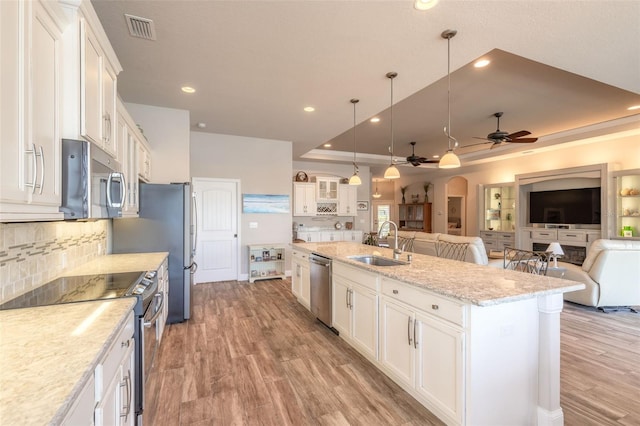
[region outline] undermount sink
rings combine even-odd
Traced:
[[[348,256],[349,259],[359,262],[371,265],[378,266],[392,266],[407,265],[408,263],[403,261],[374,255],[357,255],[355,256]]]

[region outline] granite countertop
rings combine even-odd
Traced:
[[[98,274],[157,270],[161,265],[164,260],[169,254],[168,252],[153,252],[151,253],[137,253],[115,254],[106,255],[98,257],[78,267],[63,272],[60,276],[69,276]]]
[[[0,311],[0,423],[4,425],[31,425],[60,424],[87,381],[93,374],[95,368],[110,346],[117,333],[135,304],[135,298],[122,298],[105,301],[96,301]]]
[[[508,270],[413,253],[403,253],[400,259],[406,261],[408,254],[412,255],[412,264],[397,266],[379,266],[369,265],[347,258],[354,255],[378,255],[391,258],[394,252],[390,249],[350,242],[328,242],[324,243],[293,243],[292,247],[309,253],[314,252],[328,257],[336,261],[377,273],[383,276],[417,286],[441,295],[479,306],[489,306],[542,296],[579,290],[585,287],[582,283],[552,277],[535,275],[517,271]]]

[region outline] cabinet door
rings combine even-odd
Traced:
[[[119,425],[120,415],[120,384],[122,379],[121,374],[121,369],[118,369],[116,376],[108,378],[105,377],[105,380],[111,380],[106,388],[105,392],[102,399],[98,404],[95,411],[95,422],[96,426],[114,426]]]
[[[115,74],[107,68],[102,70],[102,94],[103,98],[102,123],[102,145],[105,151],[116,157],[118,156],[117,148],[118,148],[115,135],[116,113],[116,99],[117,95],[116,78]]]
[[[413,345],[413,323],[414,319],[413,312],[405,307],[394,302],[382,296],[381,300],[380,337],[381,338],[379,360],[385,369],[387,369],[394,378],[408,386],[414,387],[415,351]]]
[[[301,285],[302,275],[301,266],[297,258],[295,256],[292,260],[292,275],[291,279],[292,287],[292,292],[294,296],[300,298],[301,294]]]
[[[309,266],[308,261],[301,264],[301,298],[303,305],[309,308],[310,306],[310,270]]]
[[[304,183],[294,183],[294,216],[316,216],[315,186],[314,184]]]
[[[460,423],[462,419],[462,396],[464,369],[463,370],[464,333],[460,330],[437,319],[424,315],[416,314],[417,356],[416,390],[431,402]]]
[[[338,276],[334,276],[332,283],[332,316],[333,327],[344,337],[351,337],[351,292],[348,283]]]
[[[137,144],[138,148],[138,176],[143,180],[147,182],[150,181],[151,163],[150,153],[146,147],[139,140]]]
[[[378,311],[377,294],[373,292],[354,285],[351,290],[352,318],[351,336],[357,346],[363,350],[374,359],[377,358],[378,336],[378,320],[377,316]]]
[[[102,105],[102,80],[103,58],[99,44],[95,36],[85,20],[81,20],[81,31],[82,35],[81,52],[81,127],[80,131],[82,136],[102,147],[102,122],[103,118]]]
[[[123,426],[134,426],[136,418],[135,411],[135,354],[134,345],[132,344],[124,358],[121,367],[121,372],[120,393],[119,398],[120,402],[119,409],[119,424]]]
[[[347,216],[352,216],[357,214],[357,186],[341,184],[339,186],[338,211],[338,215]]]

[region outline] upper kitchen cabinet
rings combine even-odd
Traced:
[[[118,98],[117,103],[116,138],[118,154],[117,157],[122,166],[122,172],[125,176],[126,192],[125,201],[122,210],[122,217],[137,217],[139,210],[139,193],[138,166],[137,129],[131,117],[120,100]]]
[[[137,143],[138,151],[138,174],[139,178],[145,182],[150,182],[151,176],[151,154],[149,148],[145,144],[141,138]]]
[[[339,184],[338,201],[338,216],[353,216],[357,215],[357,186],[345,184]]]
[[[90,24],[87,19],[81,18],[80,23],[81,42],[80,53],[80,135],[101,147],[107,152],[113,155],[117,155],[117,145],[115,141],[115,132],[117,85],[117,74]]]
[[[46,1],[0,1],[0,47],[2,58],[0,88],[0,221],[54,220],[63,218],[59,209],[61,198],[60,185],[61,157],[61,123],[63,111],[61,107],[62,81],[62,36],[68,21],[58,3]]]
[[[294,182],[294,209],[293,216],[315,216],[317,211],[316,198],[315,194],[316,190],[316,184],[311,183]]]
[[[74,139],[82,138],[96,144],[114,157],[119,157],[116,131],[117,77],[122,68],[95,12],[89,1],[59,0],[72,24],[64,34],[64,111],[70,115],[63,120],[63,137]]]

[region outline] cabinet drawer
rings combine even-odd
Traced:
[[[134,321],[133,312],[131,312],[118,335],[114,340],[103,361],[96,369],[96,396],[97,400],[101,400],[104,394],[104,388],[108,385],[110,381],[116,374],[120,364],[130,346],[135,344],[133,339],[134,331]]]
[[[301,263],[308,262],[308,254],[304,252],[294,250],[293,252],[292,250],[292,255],[293,259],[300,261]]]
[[[481,238],[485,238],[492,239],[497,237],[498,235],[499,234],[495,232],[491,232],[481,231],[480,234]]]
[[[487,250],[499,249],[500,247],[497,242],[497,241],[493,239],[489,240],[483,239],[483,241],[484,245]]]
[[[378,286],[378,278],[377,274],[373,274],[354,267],[342,264],[338,262],[333,262],[332,267],[332,274],[343,277],[352,282],[377,292]]]
[[[581,242],[587,242],[587,234],[583,232],[579,232],[568,230],[558,230],[558,239],[562,241]]]
[[[540,240],[553,241],[557,240],[557,232],[554,230],[533,230],[532,233],[532,239],[535,240]]]
[[[417,308],[426,313],[428,313],[459,325],[464,326],[464,307],[452,301],[421,290],[410,285],[383,278],[382,281],[382,293],[386,296],[390,297]]]
[[[498,240],[501,241],[513,243],[515,239],[515,237],[513,233],[498,233]]]

